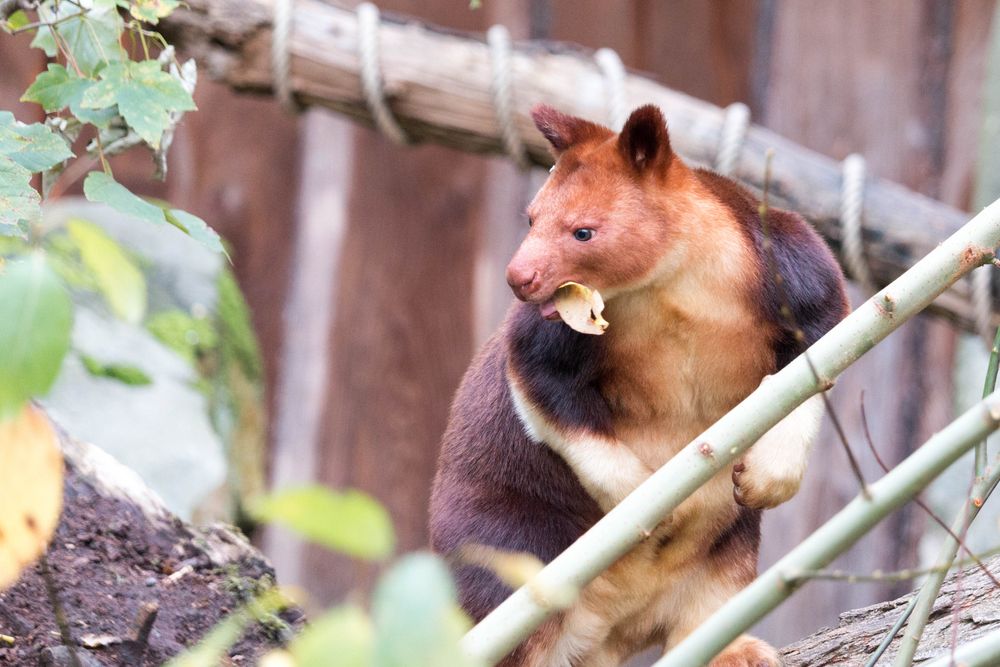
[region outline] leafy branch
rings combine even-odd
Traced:
[[[186,112],[196,109],[193,97],[198,75],[194,61],[182,62],[154,27],[180,5],[179,0],[5,0],[0,3],[0,29],[10,34],[33,33],[31,46],[42,50],[51,60],[20,98],[39,105],[47,116],[44,123],[20,123],[10,111],[0,111],[0,237],[11,240],[0,246],[0,257],[8,260],[0,275],[0,293],[8,295],[7,303],[32,310],[13,310],[0,324],[0,340],[10,341],[0,352],[0,418],[16,414],[26,399],[47,393],[66,354],[72,315],[66,316],[68,300],[63,248],[68,242],[82,257],[93,282],[108,299],[112,312],[133,322],[144,312],[144,302],[124,303],[114,280],[129,273],[114,242],[78,225],[69,235],[41,225],[45,204],[59,197],[82,178],[84,195],[141,221],[171,225],[216,252],[224,252],[220,239],[203,220],[188,212],[145,200],[115,180],[109,158],[132,149],[147,149],[153,156],[154,176],[163,178],[167,168],[166,158],[176,127]],[[13,297],[43,290],[29,305]]]

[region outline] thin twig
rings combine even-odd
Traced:
[[[81,14],[70,14],[51,21],[42,21],[42,20],[30,23],[9,31],[9,34],[16,35],[43,27],[47,27],[51,28],[62,23],[78,18]]]
[[[981,563],[980,559],[989,557],[1000,553],[1000,545],[980,554],[970,554],[968,559],[952,563],[948,565],[940,565],[924,568],[910,568],[889,572],[853,573],[837,569],[829,570],[815,570],[798,572],[787,575],[785,579],[789,583],[807,580],[824,580],[841,581],[849,583],[876,582],[899,582],[913,579],[935,573],[946,573],[955,568],[962,568],[972,565]],[[992,574],[984,566],[983,570],[990,579],[995,581]]]
[[[39,560],[39,567],[41,576],[44,582],[48,598],[53,611],[56,623],[60,634],[61,642],[68,652],[71,667],[82,667],[76,652],[69,626],[66,618],[65,611],[59,599],[57,585],[49,567],[47,559],[47,554],[43,553]]]
[[[805,334],[797,322],[790,305],[790,301],[785,290],[784,278],[777,267],[767,223],[767,215],[769,211],[769,193],[774,149],[768,149],[765,155],[765,170],[762,199],[758,210],[764,237],[764,247],[767,258],[769,270],[779,294],[781,312],[793,333],[796,342],[800,347],[805,345]],[[846,454],[851,468],[860,486],[861,493],[866,499],[870,499],[868,488],[859,464],[848,441],[845,431],[827,394],[828,388],[833,385],[829,380],[821,378],[807,351],[803,351],[803,356],[820,390],[820,395],[832,424]]]
[[[141,665],[143,658],[148,647],[149,637],[158,614],[159,607],[156,602],[147,602],[142,606],[136,620],[136,632],[133,645],[136,664]]]
[[[955,532],[919,497],[915,496],[912,500],[953,539],[954,539],[970,558],[998,589],[1000,589],[1000,581],[990,571],[980,558],[970,550],[960,535]],[[860,411],[863,430],[868,447],[879,465],[885,473],[889,473],[889,468],[875,446],[869,428],[864,401],[864,393],[862,390],[860,401]],[[934,567],[924,574],[937,571]]]

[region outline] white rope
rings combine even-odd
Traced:
[[[732,175],[738,163],[750,122],[750,108],[745,104],[737,102],[726,107],[717,155],[715,168],[718,173],[727,176]]]
[[[363,2],[356,9],[358,21],[358,44],[362,90],[368,107],[377,128],[382,134],[399,144],[410,143],[406,133],[399,125],[388,106],[385,98],[380,64],[379,39],[380,14],[378,8],[370,2]]]
[[[274,4],[271,46],[271,62],[275,96],[285,109],[291,112],[297,112],[301,110],[293,95],[291,73],[291,59],[289,45],[291,33],[292,21],[293,0],[275,0]]]
[[[972,290],[972,300],[975,316],[975,325],[977,333],[983,338],[988,347],[992,347],[995,334],[992,322],[993,309],[991,280],[993,266],[989,265],[980,267],[972,272],[970,277]]]
[[[608,123],[612,130],[620,131],[627,119],[628,112],[625,91],[626,72],[623,64],[617,52],[609,48],[601,48],[595,53],[594,58],[603,76],[608,97]]]
[[[843,227],[843,252],[845,263],[852,277],[867,293],[873,293],[878,290],[865,259],[862,233],[863,227],[863,209],[866,174],[866,161],[860,154],[851,154],[842,163],[843,174],[841,208],[841,219]]]
[[[491,27],[487,33],[487,42],[489,47],[492,75],[491,89],[496,117],[500,127],[503,144],[508,154],[521,169],[527,169],[530,165],[526,148],[516,127],[513,98],[511,39],[507,28],[498,24]]]

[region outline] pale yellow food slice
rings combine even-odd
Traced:
[[[600,293],[596,290],[575,282],[567,282],[560,286],[554,295],[554,303],[557,311],[564,322],[573,329],[581,333],[596,335],[603,335],[609,324],[601,315],[604,308],[604,303]]]
[[[46,416],[37,408],[27,404],[16,417],[0,422],[0,591],[15,582],[22,571],[45,551],[58,522],[63,498],[63,462],[56,434]]]

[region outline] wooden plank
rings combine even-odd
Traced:
[[[329,385],[328,365],[332,353],[330,332],[336,317],[333,300],[347,222],[353,159],[353,129],[346,120],[324,109],[306,111],[301,122],[299,181],[294,189],[297,198],[294,251],[283,316],[279,318],[284,330],[278,381],[274,389],[275,403],[271,444],[271,485],[277,489],[313,483],[317,480],[317,461],[321,447],[320,434],[323,415],[327,408]],[[304,569],[304,542],[296,535],[278,526],[267,526],[261,540],[281,580],[287,584],[310,587],[314,577]],[[266,270],[258,278],[266,280]]]
[[[28,123],[42,120],[45,116],[42,110],[37,104],[20,102],[20,98],[33,81],[38,72],[45,71],[45,57],[42,51],[30,48],[31,35],[25,34],[12,37],[4,34],[0,42],[0,70],[4,74],[0,79],[0,108],[12,112],[19,121]]]
[[[485,166],[482,159],[435,146],[400,148],[371,130],[355,128],[346,223],[332,297],[333,322],[327,371],[326,409],[320,424],[316,476],[323,483],[337,487],[360,487],[386,504],[397,528],[399,551],[426,548],[429,491],[452,394],[473,353],[474,283]],[[320,602],[336,602],[351,591],[371,586],[374,568],[312,547],[305,551],[303,565],[313,597]],[[485,20],[483,14],[455,10],[453,3],[443,0],[431,3],[389,3],[387,9],[413,11],[466,28]],[[304,202],[316,195],[304,192]]]

